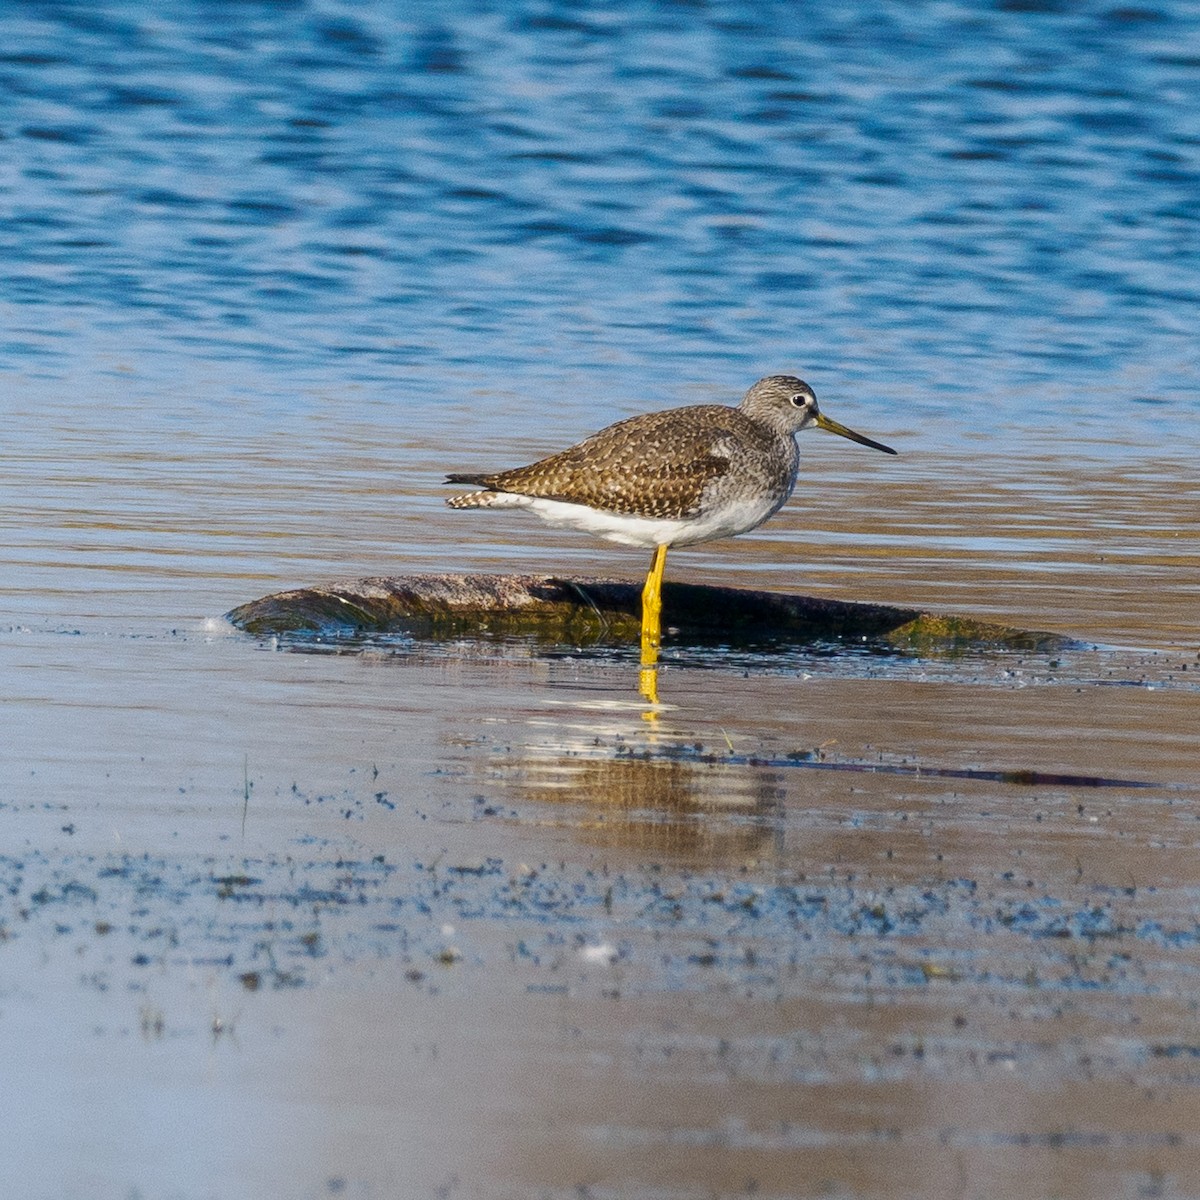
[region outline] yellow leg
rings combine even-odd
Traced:
[[[656,665],[661,642],[661,614],[662,608],[661,589],[667,550],[664,544],[656,548],[642,594],[641,663],[644,667]]]
[[[667,546],[657,546],[642,594],[642,616],[640,650],[639,692],[648,703],[657,705],[657,665],[661,640],[661,614],[662,608],[661,589],[667,550]]]

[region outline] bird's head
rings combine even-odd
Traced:
[[[894,449],[868,438],[829,418],[820,412],[814,392],[808,384],[794,376],[779,375],[765,377],[754,384],[742,400],[740,407],[747,415],[766,424],[783,433],[792,435],[809,428],[818,428],[888,454],[897,454]]]

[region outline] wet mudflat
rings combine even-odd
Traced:
[[[10,1052],[5,1124],[19,1148],[5,1169],[37,1194],[258,1195],[1186,1195],[1200,1174],[1194,1095],[1200,1051],[1195,1012],[1200,952],[1200,773],[1193,751],[1200,664],[1179,652],[975,653],[948,660],[816,650],[730,663],[710,648],[683,653],[663,673],[664,711],[650,722],[631,691],[632,660],[619,649],[551,653],[522,641],[396,646],[291,646],[236,635],[214,623],[129,641],[74,631],[9,631],[5,652],[41,661],[46,703],[25,709],[23,735],[43,753],[20,787],[6,790],[1,1010]]]

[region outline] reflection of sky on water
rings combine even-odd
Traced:
[[[669,575],[958,611],[1130,645],[1176,638],[1185,619],[1161,609],[1194,586],[1193,455],[1199,417],[1193,313],[1198,272],[1195,148],[1189,125],[1196,64],[1177,49],[1197,30],[1192,9],[993,12],[960,7],[723,5],[708,9],[570,7],[517,12],[446,1],[413,14],[379,6],[190,5],[25,6],[6,20],[0,79],[6,88],[1,367],[6,373],[3,473],[13,492],[0,524],[16,617],[211,616],[265,591],[321,578],[442,569],[639,574],[643,557],[511,517],[459,518],[442,508],[441,473],[525,462],[640,408],[735,398],[758,373],[788,368],[809,375],[830,414],[899,446],[894,461],[813,435],[802,439],[802,480],[792,503],[753,536],[675,555]]]
[[[1114,425],[1114,406],[1136,399],[1124,436],[1137,442],[1185,432],[1196,416],[1197,170],[1192,124],[1197,65],[1178,48],[1197,35],[1196,14],[1182,2],[1151,9],[847,5],[798,14],[792,5],[725,4],[710,10],[549,6],[537,13],[448,1],[411,13],[384,6],[157,5],[29,6],[5,20],[8,153],[4,368],[58,379],[129,370],[137,383],[189,374],[200,406],[236,388],[239,409],[301,415],[327,403],[355,416],[384,396],[406,409],[490,395],[483,426],[495,431],[553,397],[580,430],[647,404],[728,397],[767,368],[806,371],[834,410],[882,432],[933,422],[948,437],[980,430],[1022,443],[1031,429],[1099,437]]]

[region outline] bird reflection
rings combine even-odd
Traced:
[[[726,762],[693,750],[636,747],[630,751],[623,742],[607,749],[592,738],[584,747],[526,745],[514,748],[491,767],[499,772],[507,802],[529,819],[528,802],[553,806],[555,811],[534,819],[571,825],[590,843],[709,865],[774,856],[783,829],[781,777],[768,769]]]

